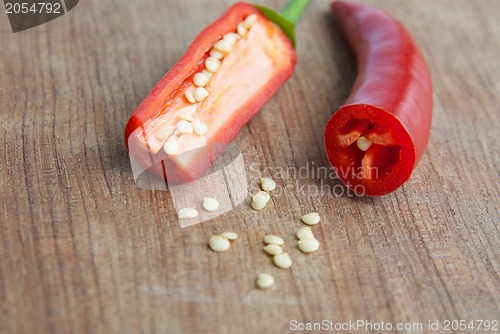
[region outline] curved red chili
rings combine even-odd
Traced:
[[[358,72],[351,94],[345,103],[328,121],[325,131],[325,146],[327,155],[338,176],[345,184],[356,192],[368,195],[384,195],[396,190],[408,179],[421,158],[427,145],[430,131],[433,105],[431,77],[424,57],[404,26],[385,12],[367,5],[344,1],[334,1],[331,8],[356,56]]]

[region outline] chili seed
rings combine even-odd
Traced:
[[[177,141],[177,137],[173,136],[171,136],[165,143],[163,147],[164,150],[167,154],[172,155],[177,153],[179,149],[179,145]]]
[[[230,244],[229,240],[219,235],[214,235],[210,237],[209,242],[208,244],[211,249],[216,252],[222,252],[227,250],[230,248]]]
[[[298,246],[300,250],[304,253],[309,253],[314,252],[318,250],[320,245],[319,241],[316,239],[303,239],[298,241]]]
[[[214,44],[213,48],[218,51],[226,55],[229,54],[232,48],[232,45],[226,40],[220,40]]]
[[[233,232],[226,231],[222,233],[219,235],[229,240],[235,240],[239,237],[238,236],[237,234]]]
[[[199,102],[203,101],[207,96],[208,98],[209,93],[206,89],[202,87],[197,87],[194,93],[195,100]]]
[[[269,178],[260,178],[261,187],[264,191],[268,192],[274,190],[276,187],[276,182]]]
[[[207,70],[214,73],[218,71],[221,65],[221,61],[213,57],[208,57],[205,61],[205,65]]]
[[[273,259],[273,263],[278,267],[284,269],[291,267],[292,263],[292,261],[289,254],[287,253],[282,253],[280,254],[274,255]]]
[[[173,133],[174,131],[174,127],[172,126],[168,126],[158,131],[157,135],[156,133],[156,138],[161,141],[167,140]]]
[[[211,212],[216,210],[218,209],[219,205],[218,201],[214,198],[206,197],[204,197],[203,206],[203,208],[207,211]]]
[[[315,239],[314,235],[310,227],[308,226],[301,228],[297,231],[296,235],[299,240],[308,239]]]
[[[224,58],[224,53],[221,52],[215,49],[212,49],[210,52],[210,57],[212,57],[216,59],[220,60]]]
[[[314,212],[307,214],[302,216],[302,220],[305,224],[310,225],[315,225],[320,222],[320,217],[318,213]]]
[[[270,255],[275,255],[283,253],[283,250],[281,246],[274,244],[269,244],[263,247],[264,252]]]
[[[191,103],[196,103],[196,100],[194,96],[194,89],[189,89],[187,90],[186,90],[184,94],[187,100]]]
[[[238,24],[237,29],[237,33],[241,36],[243,37],[247,35],[248,31],[246,27],[245,27],[243,22],[242,22]]]
[[[283,238],[280,237],[275,235],[266,235],[264,238],[264,243],[267,244],[271,244],[275,245],[282,246],[284,245],[284,241]]]
[[[370,148],[372,144],[372,142],[365,137],[364,136],[360,136],[357,141],[357,145],[359,149],[363,151],[366,151]]]
[[[258,288],[262,289],[266,289],[272,286],[273,285],[275,281],[273,276],[269,274],[265,273],[260,273],[262,274],[259,274],[256,280],[256,284]]]
[[[263,209],[269,201],[270,199],[270,194],[264,191],[260,191],[253,195],[251,205],[254,210],[259,211]]]
[[[243,24],[245,28],[249,29],[257,20],[257,15],[253,14],[251,15],[250,15],[244,20]]]
[[[190,219],[194,218],[198,216],[198,211],[193,208],[182,208],[178,211],[178,215],[179,219]]]
[[[193,132],[193,127],[191,123],[185,120],[181,120],[177,123],[176,128],[181,134],[192,134]]]
[[[208,126],[204,123],[200,121],[195,121],[192,123],[194,130],[194,131],[196,134],[201,136],[206,134],[208,131]]]
[[[213,77],[214,73],[209,71],[210,70],[205,69],[201,72],[208,78],[211,79]]]
[[[193,79],[194,84],[199,87],[203,87],[207,85],[208,84],[210,79],[204,74],[202,73],[196,73]]]
[[[241,38],[238,34],[234,33],[226,33],[228,34],[224,35],[223,40],[228,42],[229,44],[233,45]]]

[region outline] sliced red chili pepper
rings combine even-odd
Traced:
[[[334,1],[332,5],[332,10],[356,56],[358,72],[351,94],[345,103],[330,119],[325,128],[325,147],[328,158],[341,180],[354,191],[370,195],[383,195],[394,191],[407,181],[421,158],[427,145],[430,131],[433,105],[431,77],[424,57],[404,26],[385,12],[367,5],[343,1]]]
[[[202,176],[214,160],[232,140],[241,129],[292,75],[296,60],[294,45],[294,26],[309,0],[293,0],[281,15],[268,9],[245,3],[238,3],[229,8],[222,16],[198,35],[183,57],[178,62],[158,83],[130,118],[125,130],[125,138],[131,157],[150,173],[167,177],[169,182],[181,183],[194,180]],[[176,133],[171,133],[171,127],[175,128]]]

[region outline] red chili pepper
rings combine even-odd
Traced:
[[[367,5],[344,1],[336,1],[332,3],[332,12],[339,22],[357,58],[358,74],[350,96],[345,103],[330,119],[325,128],[325,147],[328,158],[341,180],[349,187],[358,193],[370,195],[384,195],[396,190],[408,179],[424,153],[429,137],[432,114],[432,82],[426,62],[419,49],[404,26],[386,13]]]
[[[309,0],[292,0],[281,15],[269,9],[245,3],[238,3],[229,8],[220,18],[200,33],[184,55],[153,89],[130,118],[125,130],[125,138],[131,157],[150,173],[167,177],[169,182],[181,183],[194,180],[202,176],[214,160],[232,140],[241,129],[292,75],[296,60],[294,45],[294,27]],[[170,133],[173,126],[177,132]]]

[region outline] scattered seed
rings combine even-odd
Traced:
[[[262,289],[266,289],[272,286],[273,285],[275,281],[273,276],[269,274],[265,273],[260,273],[262,274],[259,274],[256,280],[256,284],[258,288]]]
[[[269,178],[260,178],[260,180],[261,186],[263,190],[268,192],[274,190],[276,187],[276,182]]]
[[[357,145],[359,149],[363,151],[366,151],[370,148],[372,144],[372,142],[365,137],[364,136],[360,136],[357,141]]]
[[[221,61],[213,57],[208,57],[205,61],[205,65],[207,70],[213,73],[217,72],[219,69],[221,65]]]
[[[247,28],[245,27],[243,22],[242,22],[238,24],[237,29],[237,33],[242,37],[246,36],[248,32]]]
[[[191,115],[180,113],[182,114],[178,114],[177,117],[182,120],[184,120],[189,122],[193,122],[194,120],[194,119]]]
[[[200,102],[204,100],[207,96],[208,98],[209,93],[206,89],[202,87],[197,87],[194,93],[194,94],[196,101]]]
[[[194,131],[196,134],[201,136],[206,134],[208,131],[208,126],[204,123],[200,121],[195,121],[192,123],[194,130]]]
[[[199,87],[203,87],[207,85],[208,84],[210,79],[202,73],[200,72],[201,73],[196,73],[193,79],[194,84]]]
[[[264,243],[267,244],[271,244],[280,246],[284,245],[284,241],[283,238],[280,237],[275,235],[266,235],[264,238]]]
[[[264,252],[265,252],[270,255],[275,255],[283,253],[283,250],[281,246],[274,244],[269,244],[263,247]]]
[[[223,39],[232,45],[234,45],[241,37],[236,33],[226,33],[228,34],[224,35]]]
[[[252,199],[252,203],[251,205],[253,209],[259,211],[263,209],[269,201],[270,197],[269,193],[268,193],[264,191],[260,191],[253,195]]]
[[[310,225],[315,225],[320,222],[320,217],[318,213],[314,212],[313,212],[302,216],[302,220],[305,224]]]
[[[222,233],[219,235],[229,240],[235,240],[239,237],[238,236],[237,234],[233,232],[226,231]]]
[[[163,147],[164,150],[167,154],[172,155],[177,153],[179,149],[179,145],[177,139],[177,137],[173,136],[171,136],[165,143]]]
[[[210,237],[209,242],[208,244],[211,249],[216,252],[222,252],[228,250],[230,247],[230,243],[228,239],[223,237],[219,235],[214,235]]]
[[[252,14],[245,19],[243,23],[244,27],[248,29],[257,21],[257,15],[253,14]]]
[[[210,56],[216,59],[220,60],[224,58],[224,53],[221,52],[215,49],[212,49],[210,52]]]
[[[274,255],[273,259],[273,263],[278,267],[284,269],[291,267],[292,263],[292,261],[289,254],[287,253],[280,253],[282,254],[278,254]]]
[[[184,94],[187,100],[191,103],[196,103],[196,100],[194,96],[194,89],[189,89],[187,90],[186,90]]]
[[[161,141],[167,140],[173,133],[174,131],[174,127],[172,126],[166,126],[166,127],[162,129],[156,134],[156,138]]]
[[[314,235],[310,227],[308,226],[301,228],[297,231],[296,235],[299,240],[310,239],[315,239]]]
[[[198,211],[193,208],[182,208],[178,211],[178,215],[179,219],[190,219],[194,218],[198,216]]]
[[[298,246],[300,250],[304,253],[309,253],[314,252],[318,250],[320,245],[319,241],[316,239],[303,239],[298,241]]]
[[[230,53],[232,48],[232,45],[228,41],[223,39],[224,40],[220,40],[214,44],[213,48],[218,51],[226,55]]]
[[[211,212],[217,210],[219,206],[219,202],[214,198],[206,197],[204,197],[203,206],[203,208],[207,211]]]
[[[191,123],[185,120],[181,120],[177,123],[176,128],[181,134],[192,134],[193,132],[193,127]]]

